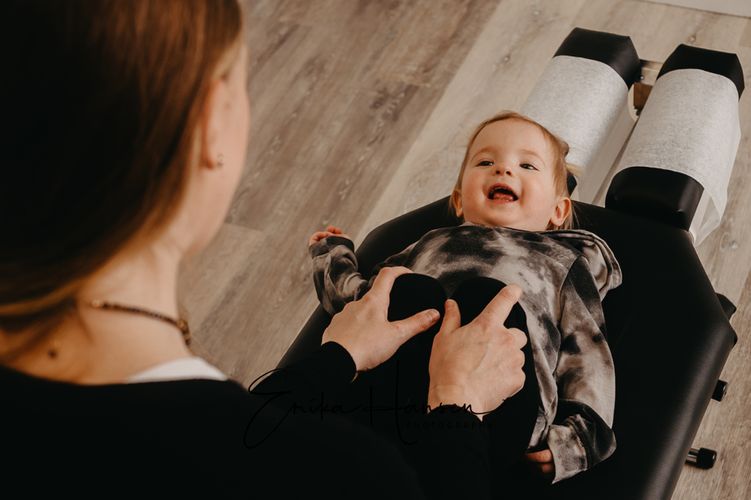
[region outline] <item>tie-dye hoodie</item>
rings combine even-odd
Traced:
[[[380,269],[386,266],[404,266],[415,272],[435,277],[443,286],[448,296],[468,277],[484,276],[519,285],[524,290],[519,302],[525,312],[542,404],[528,449],[548,447],[552,452],[555,468],[554,483],[590,468],[609,457],[617,447],[612,427],[615,399],[615,375],[612,356],[606,340],[607,333],[601,301],[608,291],[619,286],[622,280],[620,266],[606,242],[594,233],[583,229],[532,231],[503,227],[487,227],[467,221],[460,225],[434,229],[403,250],[375,266],[368,281],[359,274],[352,240],[338,236],[330,236],[309,247],[316,291],[323,308],[332,315],[342,310],[346,303],[361,298],[370,288]]]

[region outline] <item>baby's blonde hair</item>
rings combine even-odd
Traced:
[[[479,124],[473,132],[467,146],[459,174],[449,201],[449,210],[462,220],[463,216],[459,214],[459,202],[461,198],[461,183],[464,171],[469,158],[469,152],[477,136],[486,125],[494,122],[512,118],[523,120],[538,127],[552,148],[555,160],[553,170],[555,190],[557,196],[569,197],[567,180],[570,173],[575,178],[581,174],[581,168],[566,161],[566,157],[569,151],[569,146],[567,142],[552,133],[543,126],[529,117],[513,111],[504,111],[489,118]],[[549,224],[546,230],[559,229],[570,229],[576,226],[574,208],[573,204],[569,214],[560,226]]]

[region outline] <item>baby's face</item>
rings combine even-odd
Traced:
[[[565,202],[559,202],[555,192],[553,171],[554,159],[542,132],[535,126],[524,121],[512,118],[491,123],[483,128],[472,145],[461,183],[461,210],[465,220],[487,226],[502,226],[532,231],[545,231],[550,221],[559,226],[567,214]],[[516,197],[490,192],[493,186],[500,183],[507,185]]]

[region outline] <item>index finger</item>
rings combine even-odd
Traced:
[[[523,293],[521,289],[518,285],[513,284],[509,284],[502,289],[484,308],[480,315],[489,320],[491,324],[504,324],[511,310]]]
[[[376,277],[372,286],[368,293],[373,293],[378,296],[382,296],[388,299],[394,282],[398,276],[412,272],[409,268],[402,266],[389,266],[381,269]]]

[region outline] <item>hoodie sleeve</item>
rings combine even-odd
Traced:
[[[588,469],[612,455],[616,447],[616,440],[612,428],[615,400],[615,374],[612,356],[606,338],[607,334],[600,296],[596,282],[585,257],[579,256],[572,265],[560,291],[561,311],[560,325],[561,337],[560,353],[554,375],[557,383],[559,400],[554,420],[548,430],[547,443],[552,454],[555,468],[553,484]]]
[[[354,243],[347,238],[336,236],[330,236],[315,243],[309,247],[309,253],[313,261],[313,280],[317,295],[323,308],[332,316],[341,311],[348,302],[359,300],[371,287],[380,269],[384,267],[400,266],[404,264],[416,242],[403,250],[375,266],[370,279],[366,280],[358,270],[358,264],[354,249]]]
[[[371,272],[371,283],[383,267],[388,267],[403,266],[407,263],[412,251],[418,242],[418,240],[408,246],[398,253],[392,255],[385,260],[375,265]]]
[[[313,262],[313,280],[317,295],[323,308],[332,316],[341,311],[348,302],[357,300],[366,292],[367,282],[358,271],[358,263],[354,251],[354,244],[350,239],[339,236],[329,236],[311,245],[308,250]]]

